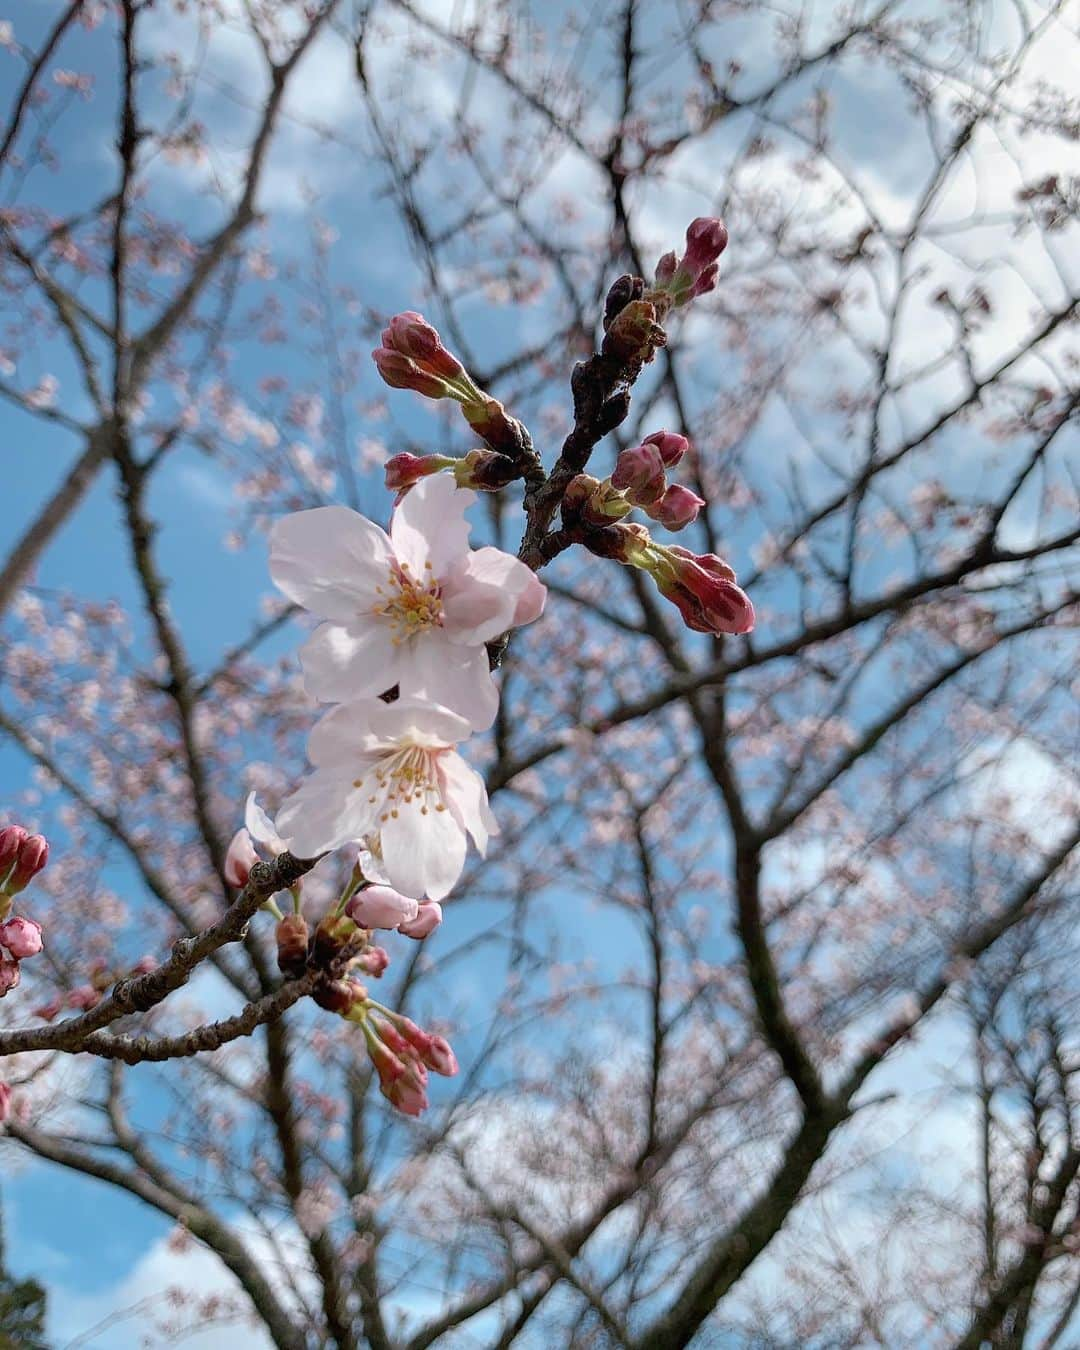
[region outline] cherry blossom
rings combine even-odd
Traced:
[[[356,700],[333,709],[316,724],[308,741],[308,753],[315,771],[284,804],[275,823],[295,856],[309,857],[376,834],[388,883],[403,895],[442,900],[457,881],[465,861],[466,835],[470,835],[483,856],[490,836],[498,833],[482,779],[452,748],[470,734],[469,722],[448,709],[405,697],[388,705],[376,699]]]
[[[476,500],[472,491],[459,491],[450,477],[438,474],[416,484],[395,511],[389,536],[366,517],[338,505],[286,515],[272,532],[270,570],[276,584],[289,598],[324,619],[301,652],[307,689],[319,701],[338,702],[382,693],[397,685],[404,696],[424,698],[466,718],[474,730],[485,730],[494,721],[499,695],[490,672],[485,644],[509,629],[535,620],[543,610],[547,589],[521,561],[491,546],[470,551],[464,512]]]

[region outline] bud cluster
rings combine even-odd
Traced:
[[[363,1004],[359,1020],[362,1027],[369,1057],[378,1077],[382,1094],[399,1112],[416,1117],[428,1107],[427,1088],[429,1070],[447,1077],[457,1075],[459,1065],[452,1049],[444,1038],[425,1031],[407,1018],[394,1013],[369,999]]]
[[[2,998],[19,984],[21,976],[20,962],[42,952],[42,927],[35,920],[19,915],[11,915],[12,897],[22,892],[47,863],[50,848],[43,836],[29,834],[22,826],[12,825],[0,830],[0,920],[0,994]]]
[[[451,399],[459,403],[466,421],[506,464],[497,469],[493,467],[484,470],[485,482],[461,484],[491,490],[519,476],[518,458],[530,448],[527,435],[519,422],[508,414],[500,402],[477,386],[461,362],[446,348],[437,330],[419,312],[407,311],[393,317],[381,334],[383,344],[371,354],[381,377],[390,387],[408,389],[433,399]],[[387,486],[399,491],[412,485],[419,477],[457,463],[430,464],[426,461],[445,460],[443,456],[395,456],[388,465]],[[391,479],[416,472],[416,476],[398,484]],[[493,481],[502,476],[503,482]]]
[[[661,594],[678,608],[685,624],[693,630],[715,634],[744,635],[753,629],[755,618],[752,602],[736,583],[736,575],[732,568],[715,554],[696,554],[678,545],[662,545],[655,542],[645,526],[632,522],[616,522],[583,535],[583,543],[593,553],[648,572],[653,578]]]
[[[610,478],[601,481],[585,474],[577,475],[568,486],[562,505],[563,523],[571,528],[578,521],[601,526],[622,518],[636,506],[671,531],[681,530],[696,519],[704,500],[682,484],[668,484],[666,470],[678,464],[689,448],[688,439],[676,433],[661,431],[649,435],[640,445],[621,451]]]
[[[661,257],[655,272],[654,291],[666,293],[673,307],[680,307],[715,288],[719,270],[718,258],[728,243],[727,229],[719,219],[700,217],[693,221],[686,231],[686,250],[681,260],[673,250]]]

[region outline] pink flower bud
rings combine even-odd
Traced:
[[[643,444],[655,446],[659,452],[665,467],[670,468],[676,466],[689,448],[689,442],[687,438],[677,433],[662,430],[653,433],[643,439]]]
[[[431,373],[452,381],[464,373],[464,367],[445,347],[437,330],[416,311],[405,311],[393,317],[382,333],[383,348],[395,351],[412,359]]]
[[[364,951],[357,960],[356,965],[366,974],[373,978],[380,978],[388,967],[390,963],[389,953],[380,946],[373,946]]]
[[[0,830],[0,886],[14,866],[18,857],[23,844],[28,837],[27,832],[22,826],[12,825]]]
[[[667,489],[658,503],[648,509],[649,515],[671,531],[679,531],[695,521],[705,500],[683,485],[672,485]]]
[[[431,934],[441,923],[443,918],[442,907],[439,902],[425,901],[419,905],[417,914],[413,919],[404,921],[398,925],[398,931],[404,935],[417,940],[425,938]]]
[[[746,634],[754,627],[754,611],[751,601],[735,583],[735,572],[714,554],[696,555],[678,545],[659,550],[651,570],[661,593],[678,607],[687,626],[693,630],[718,634]]]
[[[6,955],[0,955],[0,997],[4,996],[19,984],[21,977],[19,961]]]
[[[432,1034],[427,1052],[421,1057],[428,1068],[444,1076],[455,1076],[459,1070],[459,1065],[455,1055],[450,1045],[443,1037]]]
[[[682,261],[683,266],[699,274],[708,266],[716,261],[727,246],[728,240],[728,232],[723,222],[716,218],[700,217],[694,220],[686,231],[686,252]]]
[[[403,1039],[424,1064],[427,1068],[444,1076],[455,1076],[460,1069],[453,1051],[448,1042],[443,1037],[426,1032],[407,1017],[399,1016],[396,1019],[397,1027]]]
[[[655,285],[657,291],[667,292],[675,306],[684,305],[694,298],[715,288],[719,269],[717,260],[728,243],[727,229],[720,220],[701,216],[693,221],[686,231],[686,250],[682,259],[672,266],[673,254],[665,254],[657,267]]]
[[[418,912],[418,901],[404,896],[387,886],[374,885],[359,891],[349,902],[346,908],[347,915],[360,927],[367,929],[395,929],[402,923],[416,920]]]
[[[261,860],[246,828],[240,828],[233,837],[229,844],[223,869],[224,877],[228,884],[241,889],[247,884],[252,866]]]
[[[394,317],[382,334],[382,346],[371,354],[384,381],[393,387],[406,388],[436,399],[450,397],[467,404],[477,401],[482,396],[461,364],[445,347],[436,329],[415,311],[408,311]]]
[[[384,466],[385,476],[385,485],[389,491],[405,491],[423,478],[444,469],[453,467],[457,461],[447,456],[436,455],[416,456],[406,452],[402,452],[390,458]]]
[[[15,916],[0,925],[0,944],[8,950],[13,957],[19,960],[37,955],[42,949],[41,925],[31,919],[20,916]]]
[[[659,451],[655,445],[644,444],[621,451],[610,479],[613,486],[626,493],[627,499],[637,505],[647,505],[657,500],[664,491],[665,483],[664,464]]]
[[[11,826],[0,832],[0,893],[11,896],[21,892],[46,865],[49,853],[49,845],[42,835],[29,835],[19,826]]]
[[[402,1076],[390,1082],[385,1081],[380,1076],[380,1090],[395,1109],[411,1117],[417,1117],[430,1106],[426,1093],[426,1082],[419,1075],[422,1065],[410,1065]]]
[[[69,1008],[80,1011],[87,1011],[93,1008],[101,1001],[102,992],[90,984],[84,984],[69,992],[66,1001]]]
[[[451,387],[446,381],[425,372],[413,360],[396,352],[381,348],[373,351],[372,356],[381,377],[390,387],[408,389],[434,399],[455,397]]]
[[[4,1123],[9,1119],[11,1112],[11,1104],[12,1094],[10,1086],[5,1082],[0,1081],[0,1123]]]

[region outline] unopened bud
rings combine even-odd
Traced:
[[[696,520],[701,508],[705,503],[703,498],[684,486],[676,484],[667,488],[660,500],[648,509],[648,514],[654,519],[671,531],[681,530]]]
[[[686,231],[686,250],[682,260],[676,259],[673,253],[664,254],[656,268],[655,291],[670,295],[670,304],[680,306],[715,288],[719,270],[717,260],[728,243],[727,229],[717,218],[701,217],[693,221]]]
[[[626,492],[626,499],[635,505],[647,506],[659,500],[666,484],[664,466],[660,453],[655,445],[644,444],[621,451],[610,479],[613,486]]]
[[[453,467],[456,462],[452,457],[437,455],[415,456],[405,451],[390,458],[384,466],[385,478],[385,486],[392,491],[405,491],[423,478],[439,471]]]
[[[28,835],[21,826],[9,826],[0,832],[0,893],[10,896],[20,893],[47,864],[50,846],[42,835]]]
[[[645,437],[643,443],[647,445],[654,445],[659,452],[665,467],[670,468],[678,464],[689,448],[689,442],[685,436],[664,430],[653,433]]]
[[[39,954],[43,947],[41,925],[31,919],[20,916],[15,916],[0,925],[0,944],[17,960],[25,959]]]
[[[309,925],[302,914],[294,913],[285,916],[277,925],[275,931],[278,969],[284,974],[290,977],[297,977],[304,973],[307,962],[309,943]]]
[[[417,916],[419,906],[417,901],[402,895],[388,886],[372,885],[358,892],[347,904],[346,913],[362,929],[395,929],[403,922],[414,920]]]
[[[651,571],[662,594],[677,606],[687,626],[693,630],[718,634],[745,634],[753,629],[755,616],[751,600],[735,583],[735,572],[715,554],[696,555],[677,545],[656,550]]]
[[[380,946],[370,946],[357,959],[355,963],[358,968],[372,978],[380,978],[388,967],[390,963],[390,957],[386,949]]]

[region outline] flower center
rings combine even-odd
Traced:
[[[425,575],[422,580],[412,577],[407,563],[393,564],[389,572],[387,587],[376,587],[377,593],[385,598],[373,611],[387,619],[393,631],[392,642],[396,646],[413,635],[435,626],[442,626],[441,586],[431,573],[432,565],[429,561],[425,566]]]
[[[436,768],[436,752],[423,747],[412,745],[391,754],[374,768],[374,790],[368,800],[371,805],[381,800],[380,824],[398,816],[402,807],[417,805],[421,815],[428,815],[430,808],[441,813],[447,809],[443,799]],[[360,788],[371,783],[371,777],[354,780],[353,787]]]

